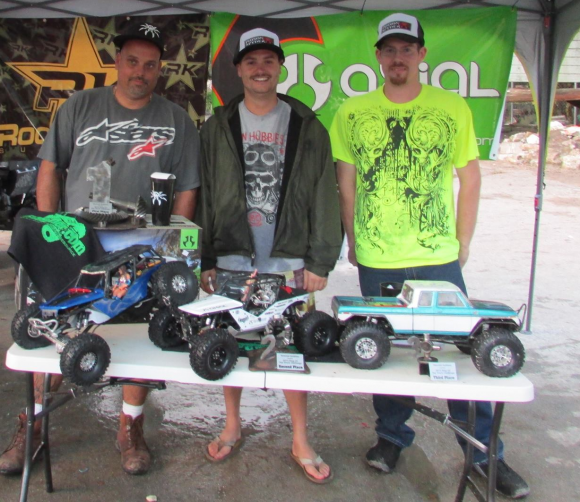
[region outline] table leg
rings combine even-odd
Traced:
[[[53,493],[53,488],[50,453],[49,432],[49,421],[50,413],[47,413],[42,420],[42,425],[41,436],[42,446],[44,453],[44,465],[45,481],[46,493]],[[51,378],[51,374],[46,373],[44,381],[43,409],[47,410],[49,403],[48,396],[50,392]]]
[[[390,398],[416,410],[421,413],[436,420],[449,427],[458,435],[465,439],[467,443],[464,466],[458,490],[456,495],[455,502],[461,502],[464,497],[466,488],[469,487],[479,502],[495,502],[495,492],[497,468],[497,460],[498,438],[505,403],[496,403],[489,440],[489,448],[474,437],[476,414],[475,401],[468,401],[468,413],[467,432],[451,421],[449,416],[431,408],[422,405],[418,403],[410,403],[406,400],[391,395]],[[485,495],[472,480],[471,475],[473,468],[473,458],[474,446],[488,455],[488,476],[487,491]],[[477,466],[478,472],[483,472]]]
[[[498,439],[500,427],[504,409],[505,403],[501,402],[497,402],[495,406],[491,432],[490,434],[488,456],[488,486],[487,491],[488,501],[493,502],[495,501],[495,493],[497,470],[497,464],[498,458],[497,454],[498,448]]]
[[[20,497],[20,502],[26,502],[29,483],[33,452],[33,438],[35,417],[34,414],[34,374],[31,372],[26,372],[26,387],[27,417],[25,457],[22,479]]]
[[[455,502],[462,502],[465,494],[473,464],[474,446],[470,441],[467,441],[463,469],[458,490],[456,495]],[[474,437],[475,426],[476,410],[474,401],[468,401],[468,412],[467,431],[470,436]]]

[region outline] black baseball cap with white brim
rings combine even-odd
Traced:
[[[417,43],[422,47],[425,45],[424,33],[420,23],[416,17],[402,13],[396,13],[388,16],[381,21],[378,28],[378,39],[374,47],[378,47],[384,39],[391,36],[406,41]]]
[[[262,28],[256,28],[246,32],[241,35],[233,60],[233,64],[235,65],[239,64],[245,55],[256,50],[270,50],[277,54],[281,61],[284,62],[285,58],[283,50],[281,49],[278,35],[272,32]]]
[[[116,36],[113,40],[114,43],[120,50],[126,42],[132,40],[141,40],[149,42],[156,46],[160,51],[160,57],[162,57],[164,52],[164,38],[159,28],[149,23],[140,23],[130,26],[123,34]]]

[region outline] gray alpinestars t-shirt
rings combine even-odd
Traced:
[[[244,158],[247,215],[255,246],[256,257],[253,266],[251,258],[238,255],[219,256],[217,266],[224,269],[249,271],[255,269],[262,273],[291,271],[303,268],[305,262],[301,259],[270,257],[273,245],[281,185],[284,172],[284,164],[288,126],[291,110],[290,105],[279,99],[277,106],[269,113],[263,116],[256,115],[250,112],[243,101],[239,104]]]
[[[199,186],[200,141],[197,129],[185,111],[177,105],[153,93],[150,103],[140,109],[132,110],[123,107],[116,101],[112,86],[76,92],[60,108],[40,150],[39,157],[55,163],[60,171],[68,169],[66,185],[66,210],[72,212],[89,204],[89,194],[93,189],[93,182],[87,179],[88,170],[111,158],[115,163],[111,170],[111,197],[131,202],[136,201],[138,194],[143,198],[150,213],[151,201],[151,190],[150,175],[155,172],[173,173],[176,177],[175,191],[187,191]]]

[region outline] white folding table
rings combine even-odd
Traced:
[[[195,374],[191,368],[187,352],[162,351],[148,339],[146,324],[101,325],[96,332],[110,344],[112,357],[106,376],[114,383],[124,383],[126,379],[142,379],[196,384],[298,390],[337,393],[363,393],[440,398],[469,401],[469,421],[465,432],[445,414],[418,404],[414,406],[416,410],[439,421],[467,440],[468,446],[463,473],[455,501],[461,501],[468,485],[479,500],[495,501],[495,481],[497,457],[497,440],[505,402],[528,402],[534,399],[534,389],[532,384],[522,373],[509,378],[490,378],[480,373],[474,366],[470,358],[453,347],[446,346],[436,354],[439,361],[456,363],[458,381],[433,381],[427,376],[420,374],[412,351],[393,348],[386,364],[380,369],[369,371],[355,369],[343,363],[308,362],[311,374],[284,372],[249,371],[247,358],[241,356],[231,374],[218,381],[205,380]],[[32,458],[32,438],[34,422],[34,394],[32,373],[60,374],[59,355],[53,345],[29,351],[13,345],[6,354],[6,367],[27,373],[27,407],[28,413],[26,459],[22,482],[21,501],[26,501]],[[496,402],[489,449],[471,436],[475,419],[475,400]],[[471,477],[474,446],[488,452],[489,472],[486,499],[478,490]],[[45,451],[45,478],[47,491],[52,491],[52,482],[48,436],[48,416],[51,410],[63,403],[54,403],[35,418],[43,419],[42,447]],[[49,389],[47,377],[45,384],[45,393]]]

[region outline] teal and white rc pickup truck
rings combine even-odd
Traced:
[[[499,302],[468,299],[459,288],[450,283],[442,281],[419,281],[411,280],[405,282],[397,297],[363,297],[335,296],[331,304],[334,316],[342,332],[340,336],[340,350],[345,361],[355,368],[374,369],[383,365],[389,356],[392,339],[407,339],[413,336],[420,336],[428,345],[433,341],[455,344],[461,351],[471,355],[474,364],[482,373],[494,377],[508,377],[517,373],[524,364],[525,350],[520,340],[514,333],[520,330],[522,322],[520,318],[524,305],[517,311]]]

